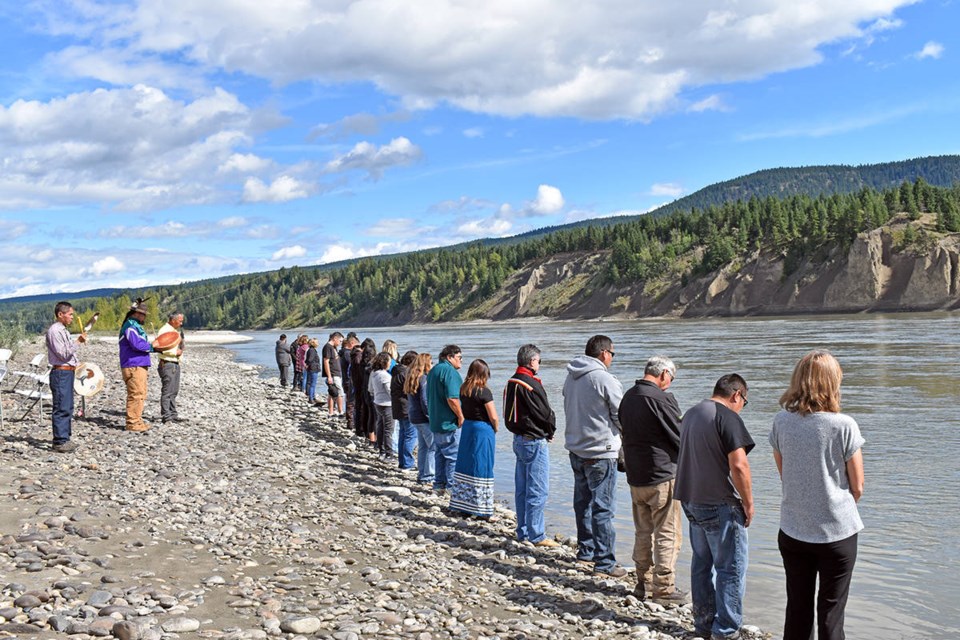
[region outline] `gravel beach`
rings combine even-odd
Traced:
[[[641,602],[630,596],[636,578],[600,579],[576,561],[570,539],[559,534],[560,549],[544,550],[513,540],[514,513],[501,504],[492,520],[465,519],[445,511],[447,501],[392,464],[381,463],[344,425],[253,369],[234,362],[229,352],[217,346],[190,346],[185,354],[179,408],[185,423],[159,424],[159,376],[151,369],[145,421],[153,427],[143,434],[123,431],[124,388],[120,378],[115,345],[95,341],[81,347],[80,358],[99,364],[108,379],[104,390],[88,403],[86,419],[74,420],[73,437],[80,449],[67,455],[52,452],[49,416],[40,424],[35,410],[22,421],[6,392],[0,472],[0,637],[111,637],[128,640],[193,637],[253,640],[269,637],[354,639],[365,638],[692,638],[690,607]],[[42,347],[38,341],[22,349],[12,369],[20,368]],[[767,637],[747,626],[744,638]]]

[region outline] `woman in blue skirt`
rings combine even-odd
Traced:
[[[495,434],[498,429],[498,417],[491,390],[486,386],[490,376],[489,366],[481,358],[471,363],[460,391],[460,402],[464,418],[452,486],[450,508],[474,516],[489,517],[493,514],[494,482],[493,474],[495,445]]]

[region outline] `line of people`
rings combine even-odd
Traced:
[[[679,604],[692,597],[696,635],[714,640],[739,638],[749,549],[747,530],[755,515],[748,455],[755,445],[739,413],[749,404],[747,382],[737,373],[721,376],[709,397],[683,413],[669,389],[677,374],[677,366],[666,356],[650,357],[639,380],[627,392],[609,370],[616,354],[610,337],[598,335],[589,338],[583,354],[569,362],[563,389],[565,441],[574,478],[573,505],[577,531],[577,558],[599,575],[620,578],[629,574],[615,559],[614,505],[618,472],[627,474],[635,533],[633,555],[637,578],[635,597]],[[456,344],[443,347],[434,366],[430,354],[409,351],[399,358],[396,342],[387,341],[378,353],[372,340],[331,333],[320,367],[328,381],[328,412],[345,414],[348,427],[404,470],[417,471],[417,480],[450,497],[450,510],[484,519],[493,515],[493,466],[499,419],[486,362],[475,358],[462,378],[463,353]],[[829,352],[813,351],[798,361],[769,437],[782,482],[781,522],[778,541],[786,572],[787,602],[784,639],[809,639],[815,626],[821,639],[843,638],[844,611],[857,550],[857,534],[863,527],[855,506],[863,491],[862,437],[854,419],[840,413],[841,366]],[[541,351],[531,343],[518,349],[517,368],[502,392],[504,424],[514,437],[516,538],[544,548],[559,545],[546,535],[544,511],[549,492],[549,445],[556,432],[556,417],[539,376]],[[692,551],[690,596],[676,587],[675,566],[682,543],[681,508],[687,518]],[[288,380],[281,357],[285,336],[276,345],[282,385]],[[301,374],[301,388],[314,400]]]

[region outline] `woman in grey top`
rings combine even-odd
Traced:
[[[842,372],[839,363],[829,352],[818,350],[806,354],[796,365],[789,388],[780,398],[781,411],[775,416],[770,439],[782,483],[781,521],[778,542],[786,573],[787,603],[783,640],[808,640],[812,637],[815,609],[817,618],[817,635],[820,640],[844,639],[844,612],[857,553],[857,535],[863,527],[856,505],[863,491],[864,476],[861,448],[864,442],[856,422],[849,416],[839,413]]]

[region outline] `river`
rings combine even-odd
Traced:
[[[551,446],[551,490],[547,510],[548,532],[573,535],[572,476],[563,443],[562,387],[567,361],[581,353],[589,336],[599,333],[612,337],[617,355],[610,369],[628,389],[641,374],[647,356],[664,353],[678,364],[678,376],[671,388],[683,410],[709,396],[717,377],[738,371],[750,385],[750,406],[741,414],[757,445],[750,456],[757,513],[750,529],[750,560],[744,622],[781,635],[785,597],[783,573],[776,541],[779,517],[780,483],[766,436],[797,358],[813,348],[828,348],[844,368],[843,411],[856,419],[864,436],[865,494],[859,505],[864,524],[847,612],[847,632],[853,638],[896,639],[943,639],[960,637],[960,511],[957,507],[960,490],[960,389],[955,378],[960,357],[960,314],[899,314],[735,319],[475,323],[350,329],[380,344],[389,337],[406,349],[436,353],[447,343],[457,343],[464,351],[464,369],[473,358],[482,357],[490,365],[498,409],[503,384],[514,370],[517,347],[528,341],[542,349],[541,375],[558,417],[558,436]],[[252,341],[230,346],[242,362],[266,366],[265,375],[276,376],[273,347],[279,332],[249,332]],[[626,477],[619,476],[617,492],[617,559],[631,567],[633,530]],[[513,506],[513,457],[508,431],[499,432],[495,473],[498,498]],[[685,540],[677,577],[681,588],[689,588],[689,545]],[[310,329],[302,331],[324,340],[328,330]]]

